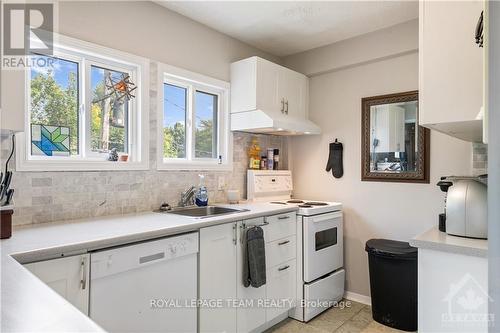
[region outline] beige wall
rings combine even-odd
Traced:
[[[370,182],[361,182],[361,98],[418,89],[418,53],[414,52],[377,61],[356,65],[329,73],[312,77],[310,84],[310,119],[321,126],[322,134],[318,136],[298,137],[292,140],[292,163],[296,196],[322,200],[338,201],[344,203],[345,249],[345,265],[347,273],[346,290],[364,295],[369,295],[369,281],[367,255],[364,249],[365,242],[371,238],[386,238],[407,241],[411,238],[437,224],[437,214],[443,210],[443,195],[435,184],[440,176],[453,174],[462,175],[471,173],[471,144],[435,132],[431,133],[431,184],[417,184]],[[337,137],[344,145],[344,176],[338,180],[325,170],[328,155],[328,144]],[[307,54],[302,62],[295,58],[295,64],[307,64],[311,55]]]
[[[406,22],[360,36],[310,50],[286,57],[282,60],[285,65],[305,74],[311,76],[333,71],[363,63],[367,63],[413,52],[418,51],[418,19]]]
[[[59,4],[59,32],[69,36],[139,55],[162,62],[228,81],[229,77],[229,63],[254,55],[258,55],[273,61],[279,61],[279,59],[185,17],[149,1],[66,1]]]

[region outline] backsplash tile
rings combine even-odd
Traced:
[[[473,155],[472,159],[473,167],[473,174],[476,175],[480,175],[485,174],[487,173],[488,163],[487,159],[488,155],[488,146],[487,144],[477,143],[473,143]]]
[[[155,78],[156,78],[157,65],[153,62],[150,68],[150,96],[152,96],[149,115],[150,119],[150,170],[140,171],[30,172],[14,172],[11,187],[15,189],[14,200],[15,210],[13,220],[14,225],[21,225],[84,218],[149,211],[158,208],[163,201],[173,205],[177,204],[181,192],[191,185],[198,185],[198,173],[204,173],[211,203],[226,201],[225,191],[217,191],[218,177],[224,177],[228,189],[238,189],[243,197],[246,197],[247,150],[253,137],[257,136],[262,149],[272,147],[280,149],[280,169],[286,169],[288,165],[287,148],[287,137],[268,135],[256,135],[238,132],[233,133],[233,171],[156,171],[156,139],[157,121],[156,98],[157,90]],[[10,140],[2,136],[0,160],[5,161],[10,150]],[[10,169],[15,170],[14,157],[10,163]]]

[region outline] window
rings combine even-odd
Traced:
[[[148,106],[144,97],[149,89],[147,80],[148,64],[145,59],[59,35],[59,44],[54,44],[54,52],[52,56],[33,54],[34,62],[40,65],[26,70],[26,131],[21,137],[24,143],[18,145],[17,156],[20,170],[103,170],[126,169],[147,169],[148,140],[144,136],[147,132]],[[107,161],[109,154],[114,148],[119,155],[127,155],[127,161],[115,163]]]
[[[195,108],[194,112],[195,116],[195,136],[194,140],[195,144],[195,158],[217,158],[217,136],[218,100],[218,95],[215,95],[201,91],[195,91]]]
[[[164,84],[163,129],[163,156],[167,158],[186,158],[186,122],[187,88],[177,86],[170,84]]]
[[[91,131],[91,152],[108,152],[115,148],[119,152],[128,153],[128,113],[130,101],[128,101],[124,98],[118,99],[107,82],[107,81],[118,82],[130,73],[116,71],[92,65],[90,78],[91,86],[91,119],[90,123]]]
[[[50,61],[54,64],[49,67],[32,68],[30,86],[30,129],[33,137],[36,133],[37,140],[32,139],[31,154],[39,156],[52,156],[79,155],[79,118],[78,114],[79,102],[79,63],[59,58],[36,55],[35,59],[46,64]],[[54,128],[61,128],[64,132],[58,136],[52,135],[45,135],[45,131],[52,133]],[[55,139],[46,141],[41,139],[47,137]]]
[[[159,98],[161,107],[159,114],[162,126],[159,132],[158,144],[160,148],[158,154],[158,169],[227,169],[231,167],[231,137],[229,129],[228,108],[229,85],[228,83],[167,65],[160,65],[159,70],[160,94]]]

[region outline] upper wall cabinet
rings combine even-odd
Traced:
[[[25,121],[24,123],[25,115],[25,72],[22,70],[13,70],[2,70],[1,77],[0,107],[1,111],[0,119],[1,118],[0,128],[1,132],[6,131],[20,132],[24,131]]]
[[[483,103],[483,49],[475,43],[475,33],[484,5],[483,1],[420,1],[419,16],[419,67],[420,125],[436,130],[467,141],[482,142],[483,117],[481,110]]]
[[[304,75],[261,58],[255,56],[231,64],[231,129],[256,133],[292,134],[319,134],[319,128],[307,119],[308,113],[308,101],[309,79]]]

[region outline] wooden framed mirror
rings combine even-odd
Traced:
[[[418,125],[418,91],[411,91],[402,93],[362,98],[362,145],[361,149],[362,157],[362,181],[371,181],[429,183],[429,176],[430,130]]]

